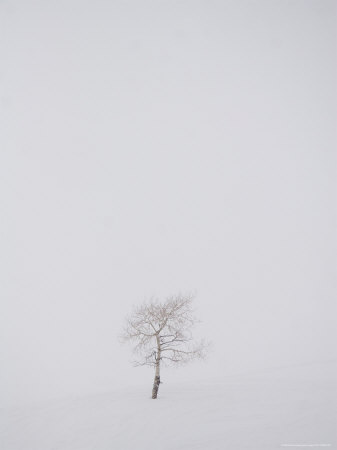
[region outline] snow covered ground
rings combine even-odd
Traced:
[[[131,388],[118,391],[51,401],[34,405],[1,410],[1,436],[0,449],[5,450],[178,450],[200,449],[207,450],[281,449],[293,444],[321,445],[331,444],[325,448],[336,448],[335,430],[336,422],[334,385],[332,362],[323,366],[307,365],[234,375],[206,381],[172,383],[166,378],[160,389],[160,397],[157,401],[150,398],[151,385]]]

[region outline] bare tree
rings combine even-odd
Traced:
[[[134,311],[126,319],[126,324],[122,336],[122,341],[134,343],[134,353],[138,355],[137,361],[134,362],[135,365],[146,365],[155,367],[155,374],[152,392],[152,398],[156,400],[160,383],[160,373],[161,365],[166,363],[179,364],[185,363],[197,358],[204,358],[208,345],[205,341],[193,342],[191,331],[197,320],[194,315],[192,307],[193,296],[189,295],[178,295],[167,298],[165,302],[161,303],[157,300],[152,300],[134,308]]]

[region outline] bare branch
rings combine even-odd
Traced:
[[[152,299],[134,308],[133,312],[127,317],[122,335],[122,341],[133,343],[133,352],[139,356],[133,365],[140,366],[146,365],[156,367],[156,373],[159,372],[160,362],[167,363],[180,364],[188,362],[194,359],[204,358],[208,351],[209,345],[204,341],[193,343],[192,331],[195,324],[199,322],[196,318],[192,307],[193,295],[180,295],[171,296],[161,303],[156,299]]]

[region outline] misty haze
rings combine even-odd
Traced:
[[[336,2],[332,0],[110,0],[85,1],[0,0],[0,102],[1,288],[0,341],[1,369],[0,450],[223,450],[268,450],[297,445],[336,448],[336,188]],[[155,371],[163,355],[158,339],[163,322],[158,322],[155,348],[145,347],[155,364],[134,366],[132,351],[119,342],[127,315],[151,299],[161,300],[193,292],[193,310],[200,321],[193,331],[194,342],[213,342],[206,356],[178,368],[165,366],[156,385]],[[150,398],[154,386],[157,400]]]

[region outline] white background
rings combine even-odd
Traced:
[[[214,342],[208,362],[162,373],[164,383],[179,377],[207,378],[274,367],[325,362],[334,359],[336,220],[336,83],[335,2],[330,0],[188,1],[156,1],[2,0],[0,4],[1,22],[1,160],[0,164],[1,202],[1,395],[4,406],[82,392],[95,392],[140,383],[151,385],[152,373],[144,368],[132,369],[130,349],[117,342],[124,318],[132,306],[153,295],[162,298],[176,292],[196,292],[196,307],[202,322],[198,332]]]

